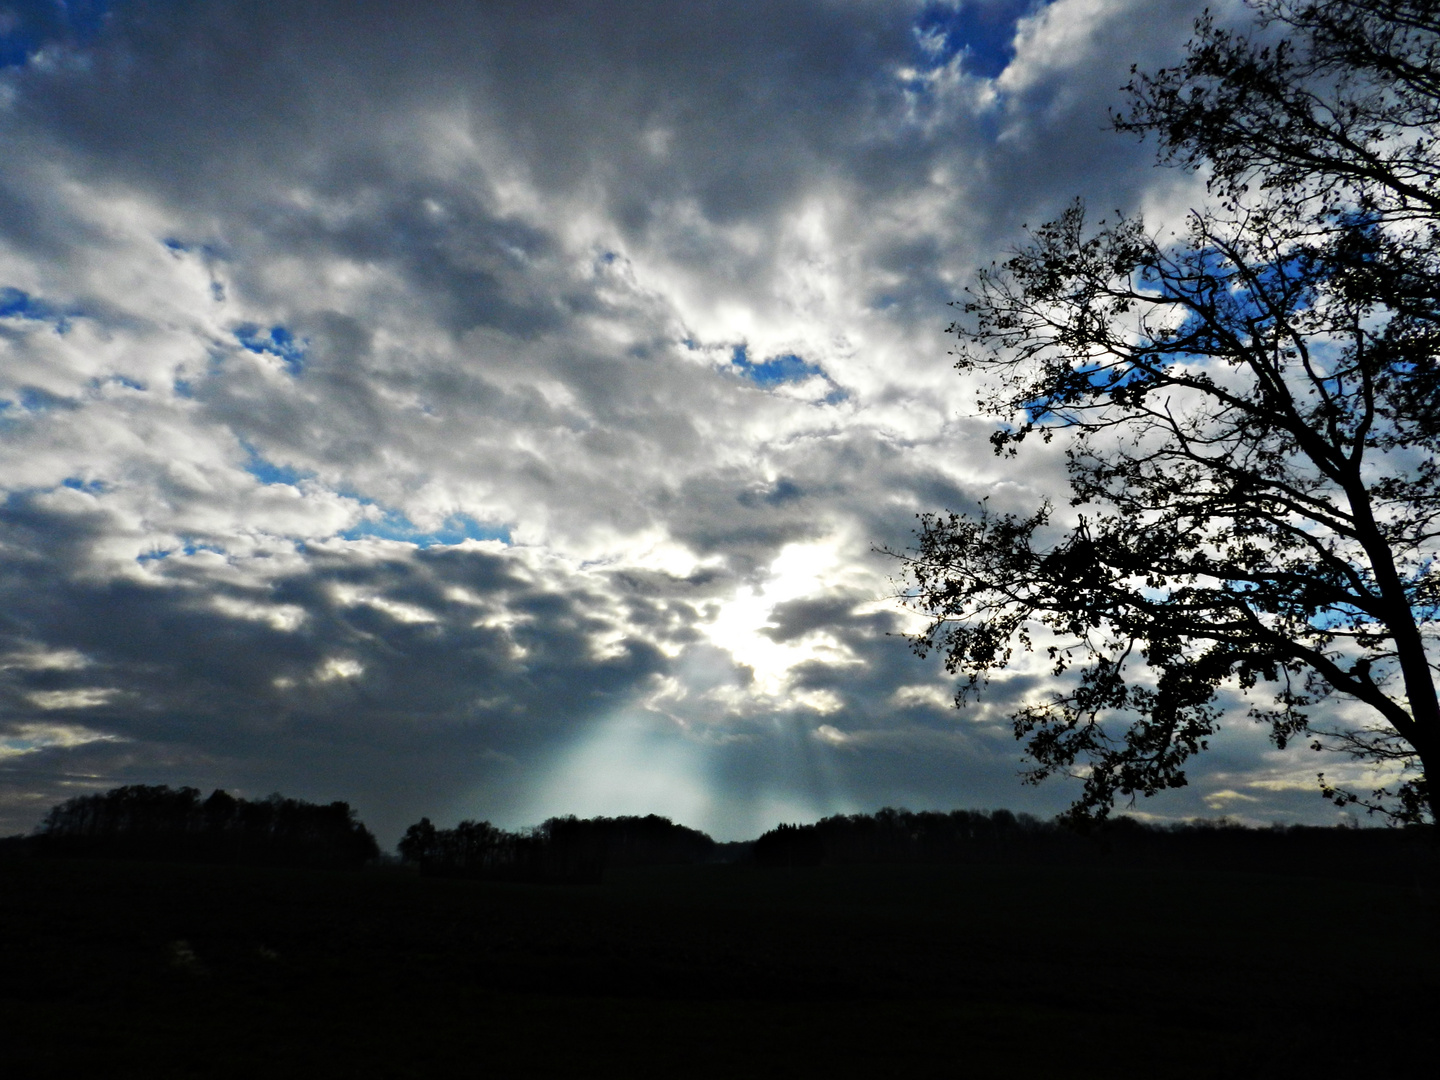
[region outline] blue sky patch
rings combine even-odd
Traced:
[[[205,552],[224,555],[224,548],[212,542],[198,541],[193,538],[184,538],[179,548],[158,548],[142,553],[136,557],[136,561],[142,564],[164,560],[174,555],[181,554],[188,556],[193,556],[201,552]]]
[[[103,28],[113,3],[108,0],[11,0],[0,8],[0,68],[22,66],[34,55],[47,46],[56,44],[78,46],[88,45]]]
[[[227,261],[227,256],[223,248],[212,243],[198,242],[184,240],[178,237],[171,236],[162,239],[161,243],[172,255],[179,257],[188,254],[195,254],[207,260]]]
[[[242,440],[241,444],[247,454],[247,460],[244,469],[262,483],[294,485],[314,474],[301,472],[289,467],[276,464],[268,460],[253,446]]]
[[[439,545],[455,545],[467,539],[482,540],[499,540],[508,546],[512,542],[508,527],[482,524],[469,515],[457,514],[447,518],[439,529],[423,532],[403,514],[396,511],[386,511],[381,519],[363,521],[353,528],[339,533],[341,538],[348,540],[372,537],[411,543],[421,548]]]
[[[58,407],[63,408],[74,408],[76,404],[73,399],[62,397],[44,389],[31,386],[21,388],[19,395],[19,403],[24,410],[32,413],[45,412]]]
[[[761,387],[771,387],[788,382],[799,382],[814,376],[825,377],[825,372],[818,365],[810,364],[795,354],[786,354],[766,360],[758,364],[749,360],[746,346],[742,345],[733,348],[732,363],[744,377]]]
[[[0,318],[7,318],[16,317],[33,319],[43,317],[36,313],[37,303],[26,293],[12,287],[0,288]]]
[[[18,318],[34,321],[54,323],[57,332],[63,334],[69,329],[69,318],[79,313],[74,311],[68,312],[44,300],[37,298],[22,290],[7,286],[0,288],[0,318]]]
[[[257,354],[270,354],[281,359],[290,375],[298,376],[304,368],[307,341],[295,339],[287,329],[280,325],[272,326],[267,332],[253,324],[245,324],[233,331],[239,344],[247,350]]]
[[[931,2],[923,7],[913,26],[921,68],[943,67],[956,56],[963,54],[962,65],[966,72],[992,79],[1004,70],[1014,55],[1013,42],[1016,24],[1020,18],[1043,6],[1043,0],[962,0],[958,3]]]

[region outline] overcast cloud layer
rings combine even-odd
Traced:
[[[1199,5],[1165,0],[711,3],[156,3],[0,5],[0,479],[0,832],[28,829],[53,801],[124,782],[163,782],[352,802],[387,842],[422,814],[521,825],[558,813],[663,813],[727,839],[835,811],[991,805],[1052,814],[1075,794],[1062,784],[1022,788],[1005,708],[1044,683],[1025,671],[997,683],[984,706],[956,713],[943,669],[908,652],[880,545],[905,546],[917,510],[1032,505],[1064,485],[1052,451],[998,463],[946,354],[949,308],[970,275],[1071,199],[1173,218],[1202,197],[1192,178],[1152,167],[1152,151],[1104,130],[1132,62],[1150,68],[1175,58]],[[1311,760],[1269,751],[1262,732],[1237,717],[1184,791],[1139,807],[1160,815],[1237,813],[1256,820],[1324,820]]]

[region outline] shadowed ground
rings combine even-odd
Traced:
[[[545,886],[424,878],[397,870],[337,871],[24,859],[0,863],[0,1029],[7,1076],[317,1076],[582,1075],[618,1066],[631,1075],[986,1075],[1147,1076],[1284,1075],[1315,1070],[1383,1075],[1435,1056],[1437,905],[1433,888],[1287,876],[1088,866],[857,866],[767,870],[741,864],[611,871],[600,886]]]

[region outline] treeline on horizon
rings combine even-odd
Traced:
[[[424,876],[541,882],[597,882],[610,868],[744,862],[767,868],[873,864],[1159,862],[1220,868],[1325,873],[1342,863],[1348,870],[1392,875],[1435,871],[1437,851],[1435,826],[1382,829],[1311,826],[1248,827],[1225,819],[1156,826],[1123,816],[1097,822],[1082,832],[1062,817],[1049,821],[1007,811],[914,812],[887,808],[872,814],[835,815],[807,825],[781,824],[752,841],[720,843],[704,833],[657,815],[588,818],[554,817],[533,828],[509,832],[486,821],[463,821],[452,828],[437,828],[427,817],[409,827],[397,846],[400,859]],[[218,789],[202,801],[198,788],[133,785],[71,799],[54,807],[32,834],[0,840],[0,854],[178,861],[353,869],[381,859],[378,843],[347,803],[315,804],[276,795],[258,801],[238,798]]]
[[[462,821],[452,829],[438,829],[426,818],[409,828],[397,846],[401,859],[418,867],[422,875],[532,881],[598,881],[607,868],[735,861],[747,844],[719,844],[707,834],[656,815],[582,819],[571,816],[551,818],[536,828],[515,832],[504,830],[484,821]]]
[[[376,839],[345,801],[321,805],[275,795],[259,800],[240,799],[218,789],[202,801],[198,788],[142,785],[128,785],[103,793],[75,797],[52,808],[31,836],[12,838],[7,843],[34,855],[333,868],[355,868],[380,857]]]
[[[1165,865],[1241,870],[1324,874],[1342,863],[1348,870],[1385,876],[1436,872],[1435,827],[1373,828],[1305,825],[1250,827],[1226,818],[1154,825],[1125,815],[1091,822],[1080,829],[1068,815],[1047,820],[1008,811],[913,812],[886,808],[873,814],[837,815],[806,825],[780,825],[756,839],[748,856],[758,865],[773,867],[917,863],[1007,863]]]

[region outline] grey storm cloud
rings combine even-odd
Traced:
[[[89,25],[56,24],[0,54],[0,400],[0,829],[27,829],[57,798],[123,782],[170,782],[352,801],[387,840],[422,814],[522,824],[555,813],[659,812],[734,837],[792,818],[896,803],[1060,809],[1065,788],[1022,789],[1005,709],[1044,689],[1042,674],[1023,668],[996,682],[981,705],[956,713],[946,673],[911,653],[890,576],[920,511],[1063,501],[1063,458],[1038,451],[1018,471],[993,458],[969,388],[950,369],[944,329],[969,276],[1074,197],[1172,219],[1204,196],[1195,178],[1153,168],[1150,151],[1104,131],[1132,63],[1153,67],[1176,57],[1199,6],[1186,0],[717,3],[114,3]],[[1217,777],[1155,806],[1163,813],[1208,812],[1216,785],[1255,801],[1246,813],[1301,816],[1296,765],[1237,734]]]

